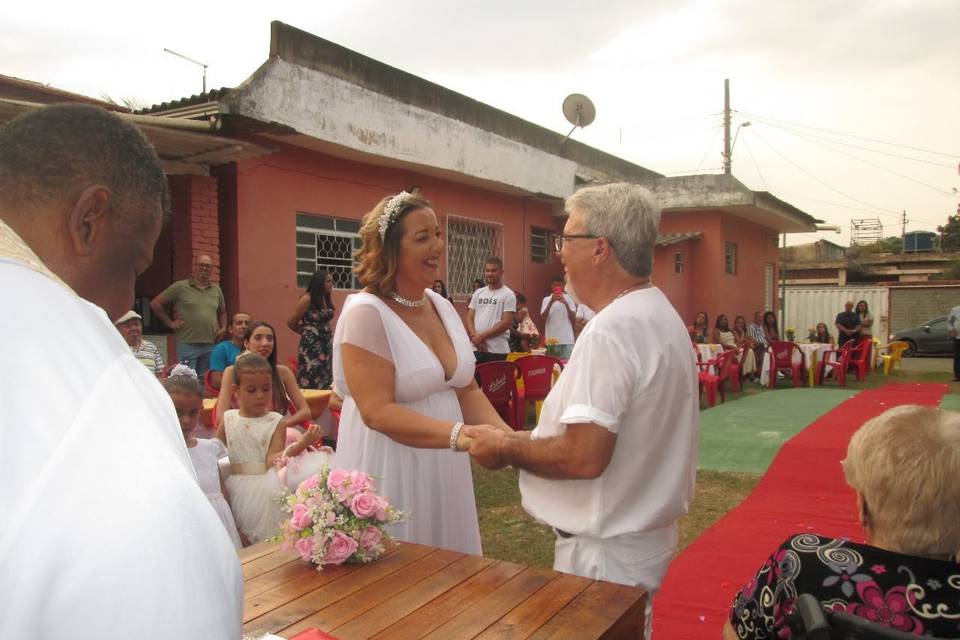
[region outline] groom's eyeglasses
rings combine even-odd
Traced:
[[[595,239],[600,236],[589,234],[573,234],[565,235],[562,234],[554,236],[554,243],[555,251],[559,253],[560,252],[565,241],[576,239]]]

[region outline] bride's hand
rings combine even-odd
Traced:
[[[458,435],[456,443],[456,447],[458,452],[464,452],[468,451],[474,439],[464,433],[464,429],[462,429]]]

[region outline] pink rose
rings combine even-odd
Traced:
[[[350,490],[354,493],[360,493],[368,490],[372,488],[372,483],[370,477],[365,473],[358,471],[353,471],[350,475]]]
[[[376,495],[369,493],[359,493],[353,497],[350,507],[353,513],[359,518],[367,518],[376,514],[377,506]]]
[[[357,541],[342,532],[336,531],[330,541],[326,553],[323,559],[323,564],[330,564],[339,565],[346,561],[358,548]]]
[[[376,550],[382,539],[382,532],[376,527],[372,526],[368,526],[362,533],[360,537],[360,545],[366,552],[373,552]]]
[[[304,504],[296,504],[293,508],[290,520],[290,524],[296,531],[300,531],[310,526],[312,523],[309,513],[309,508]]]
[[[319,479],[317,475],[312,475],[299,484],[298,491],[306,491],[314,489],[319,486]]]
[[[375,517],[380,521],[385,521],[387,516],[387,510],[390,505],[388,499],[378,495],[374,495],[375,507]]]
[[[303,560],[308,561],[311,559],[315,542],[310,538],[301,538],[294,543],[294,548]]]
[[[330,471],[327,481],[327,486],[330,491],[342,499],[345,497],[346,491],[346,483],[349,479],[349,472],[342,469],[335,469]]]

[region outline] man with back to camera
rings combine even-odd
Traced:
[[[647,591],[646,632],[649,637],[653,599],[678,545],[677,519],[687,512],[694,490],[699,414],[699,398],[696,368],[686,327],[664,294],[649,282],[660,214],[651,194],[639,186],[621,183],[581,189],[567,199],[568,218],[563,233],[555,239],[573,297],[598,312],[581,333],[566,367],[543,404],[536,429],[509,434],[474,425],[463,430],[473,440],[468,451],[479,464],[495,470],[509,464],[519,469],[523,508],[535,518],[555,528],[555,570],[640,587]]]
[[[491,361],[504,360],[509,352],[509,332],[516,310],[516,298],[514,292],[503,284],[503,261],[497,257],[489,257],[484,266],[484,277],[487,285],[474,292],[469,303],[466,324],[467,330],[475,349],[475,355],[478,363]]]
[[[0,367],[0,388],[4,388],[0,468],[0,638],[59,638],[138,639],[201,638],[236,640],[241,634],[243,579],[235,549],[197,482],[170,397],[150,372],[137,360],[112,323],[132,307],[135,279],[149,267],[170,199],[166,179],[154,148],[134,126],[101,109],[86,105],[53,105],[21,115],[0,128],[0,272],[5,308],[0,320],[8,366]],[[70,340],[50,340],[69,325]]]

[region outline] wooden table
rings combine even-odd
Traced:
[[[306,389],[301,391],[311,410],[312,417],[316,419],[325,411],[329,402],[332,391],[328,390],[320,390]],[[213,421],[212,410],[216,402],[216,398],[204,398],[201,414],[201,420],[204,425],[208,427],[213,427]]]
[[[287,638],[314,626],[341,639],[472,639],[519,638],[642,639],[646,593],[641,589],[564,574],[558,572],[409,543],[396,543],[381,559],[369,564],[332,567],[320,572],[300,561],[295,552],[281,551],[275,543],[261,543],[240,551],[245,581],[244,634],[273,633]]]

